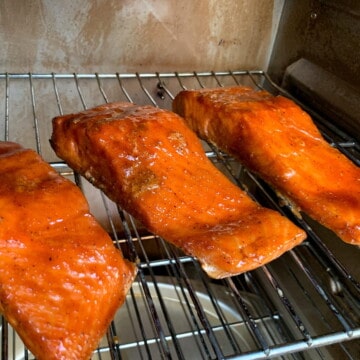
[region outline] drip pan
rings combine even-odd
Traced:
[[[154,282],[146,281],[145,289],[142,284],[134,283],[131,292],[127,297],[126,304],[118,311],[113,324],[113,344],[121,354],[121,359],[139,359],[151,357],[157,359],[166,356],[173,358],[195,359],[204,358],[217,358],[210,344],[209,337],[214,336],[219,345],[224,356],[229,356],[239,352],[244,353],[249,352],[260,347],[248,323],[244,319],[236,305],[233,296],[225,286],[210,284],[205,293],[200,290],[202,284],[192,281],[190,292],[185,286],[176,285],[176,278],[157,276]],[[276,318],[271,317],[261,298],[249,293],[243,292],[241,296],[246,307],[251,314],[256,314],[255,322],[257,327],[255,331],[262,334],[267,343],[273,343],[282,339],[276,326]],[[101,359],[111,359],[109,352],[108,342],[104,339],[99,348]],[[157,334],[154,323],[159,325],[162,334]],[[213,333],[204,330],[209,324]],[[165,345],[165,350],[160,339],[163,334]],[[207,326],[203,326],[203,322],[207,322]],[[95,353],[93,359],[97,359]],[[181,349],[178,354],[177,349]]]

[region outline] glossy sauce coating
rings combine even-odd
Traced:
[[[303,240],[305,236],[304,232],[276,212],[259,206],[215,168],[207,158],[197,137],[176,114],[149,106],[139,106],[128,103],[114,103],[104,105],[76,114],[58,117],[53,120],[53,132],[51,143],[57,154],[127,211],[143,223],[147,229],[163,237],[189,254],[197,257],[205,270],[210,276],[217,278],[234,275],[257,267],[277,257]]]
[[[114,246],[109,236],[100,226],[89,212],[88,205],[80,190],[72,183],[59,175],[33,151],[24,149],[14,143],[0,141],[0,309],[34,355],[40,360],[66,359],[87,360],[104,334],[118,307],[123,303],[136,271],[134,265],[123,259],[122,255]]]
[[[221,149],[235,156],[249,169],[257,173],[283,196],[291,201],[296,207],[336,233],[343,241],[354,244],[360,244],[360,169],[336,149],[332,147],[325,141],[307,113],[292,101],[282,96],[275,97],[265,91],[258,92],[246,87],[231,87],[229,88],[205,89],[194,91],[184,91],[178,94],[173,103],[174,111],[183,116],[191,128],[202,138],[214,143]]]

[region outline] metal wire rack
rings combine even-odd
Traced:
[[[72,170],[53,153],[48,141],[51,135],[51,119],[60,114],[75,112],[106,102],[127,101],[169,109],[176,94],[183,89],[235,85],[240,84],[268,90],[275,94],[291,95],[273,83],[264,71],[211,72],[107,74],[38,74],[32,73],[14,74],[0,73],[0,139],[19,142],[26,147],[33,148],[61,174],[77,183],[82,189],[89,202],[91,210],[111,235],[116,245],[121,247],[126,258],[140,258],[138,275],[123,307],[119,310],[106,335],[93,355],[93,359],[243,359],[358,359],[360,355],[360,290],[358,265],[360,257],[358,248],[343,243],[330,232],[303,215],[299,217],[279,199],[269,187],[231,158],[204,143],[204,149],[214,164],[234,182],[246,190],[261,204],[278,210],[307,231],[308,240],[266,266],[239,276],[222,280],[211,280],[203,273],[196,260],[183,254],[164,240],[146,231],[140,224]],[[311,114],[327,140],[360,165],[360,145],[355,139],[342,131],[331,121],[322,117],[304,104],[300,104]],[[2,318],[1,335],[1,359],[29,359],[33,358],[10,326]]]

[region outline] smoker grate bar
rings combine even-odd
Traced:
[[[191,78],[198,77],[196,78],[221,77],[225,77],[232,76],[236,84],[236,76],[248,76],[259,75],[266,76],[265,72],[261,70],[245,70],[247,71],[240,70],[228,71],[206,71],[198,72],[200,71],[188,72],[171,72],[163,73],[159,72],[153,73],[79,73],[31,73],[33,72],[25,73],[0,73],[0,79],[23,79],[27,80],[31,78],[43,80],[50,79],[57,79],[61,80],[66,79],[106,79],[132,79],[136,78],[145,79],[149,79],[178,78],[180,82],[185,78]]]
[[[290,251],[290,253],[295,260],[303,270],[312,283],[314,287],[327,304],[336,317],[343,327],[345,332],[346,332],[350,338],[352,335],[352,327],[344,317],[341,312],[340,309],[332,299],[331,295],[329,295],[323,287],[317,281],[315,276],[310,272],[308,268],[294,251]]]
[[[336,333],[325,336],[318,338],[313,338],[310,346],[303,342],[297,342],[291,343],[286,345],[286,351],[281,347],[272,347],[268,355],[261,351],[241,355],[240,357],[236,355],[225,358],[231,360],[239,359],[244,360],[251,360],[275,358],[285,355],[290,354],[297,353],[303,350],[334,344],[334,343],[349,340],[349,336],[345,333]],[[356,357],[347,357],[350,359],[356,360]],[[358,337],[359,335],[358,333],[357,335],[353,334]]]
[[[6,73],[0,74],[0,135],[5,140],[17,141],[36,150],[61,174],[71,179],[79,185],[88,199],[92,210],[113,238],[115,245],[122,249],[126,257],[138,261],[139,274],[125,304],[119,311],[92,359],[153,358],[184,359],[260,359],[271,358],[292,359],[355,358],[360,350],[353,340],[360,338],[360,275],[356,272],[359,257],[358,248],[352,247],[349,256],[341,256],[342,252],[349,252],[345,244],[334,248],[340,241],[317,227],[312,221],[295,213],[264,183],[237,163],[233,158],[204,143],[204,148],[210,160],[232,180],[256,200],[279,211],[307,231],[309,239],[277,260],[254,271],[229,279],[214,281],[205,276],[195,258],[185,255],[162,239],[149,233],[128,214],[114,204],[103,194],[95,189],[55,156],[48,143],[51,133],[51,118],[59,114],[79,111],[105,102],[128,101],[169,109],[176,94],[182,89],[237,85],[241,84],[292,97],[274,83],[264,71],[240,71],[112,74],[66,74]],[[304,105],[300,104],[312,115],[329,143],[338,148],[358,165],[360,160],[360,147],[358,142]],[[3,320],[2,327],[1,348],[2,359],[9,359],[20,353],[19,359],[31,357]],[[349,257],[355,258],[355,267],[347,262]]]
[[[190,331],[179,333],[175,335],[177,339],[184,339],[195,336],[202,335],[206,335],[206,329],[199,329],[201,330]],[[143,346],[145,343],[145,341],[136,341],[138,342],[131,342],[123,344],[118,345],[119,349],[124,349],[133,348],[139,346]],[[245,322],[233,322],[226,324],[230,327],[243,326]],[[213,325],[212,330],[214,333],[223,331],[223,325],[219,325],[214,327]],[[157,343],[158,339],[156,338],[148,338],[146,341],[148,344],[152,344]],[[271,321],[273,317],[264,317],[261,322],[267,321]],[[165,338],[167,341],[171,341],[174,339],[170,336],[166,336]],[[263,354],[270,354],[270,350],[267,346],[267,350]],[[107,350],[106,347],[99,350],[103,352]],[[259,324],[259,319],[255,321]]]

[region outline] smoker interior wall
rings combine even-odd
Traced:
[[[13,0],[0,1],[0,40],[2,47],[0,54],[0,72],[125,72],[214,70],[267,68],[271,50],[284,0],[227,0],[221,1],[211,0],[189,1],[167,0],[118,1],[114,0],[92,1],[83,0],[67,1],[37,0],[33,1]]]
[[[268,70],[269,74],[273,80],[284,87],[296,97],[335,123],[352,137],[360,140],[360,2],[356,0],[346,0],[342,1],[330,0],[306,0],[302,1],[291,1],[285,2]]]
[[[269,73],[276,82],[280,84],[287,67],[301,58],[305,58],[320,67],[360,90],[360,2],[356,0],[304,0],[300,1],[285,1],[280,22],[269,66]]]

